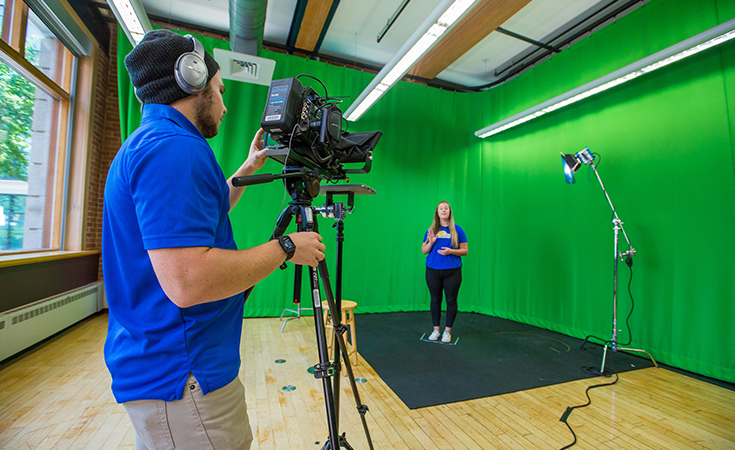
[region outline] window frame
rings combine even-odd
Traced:
[[[60,45],[63,56],[57,72],[61,74],[61,84],[51,79],[24,57],[26,32],[29,6],[22,0],[5,0],[2,32],[0,36],[0,60],[43,91],[58,100],[59,109],[55,125],[57,132],[52,143],[55,147],[55,168],[46,188],[47,208],[53,205],[53,211],[47,218],[44,227],[51,226],[50,238],[44,238],[44,245],[48,240],[49,248],[22,250],[18,249],[0,252],[0,258],[25,254],[31,259],[43,252],[74,251],[85,251],[86,201],[88,183],[87,176],[89,172],[94,113],[94,91],[96,87],[95,72],[98,67],[99,46],[68,3],[64,0],[57,0],[56,7],[61,7],[82,30],[92,44],[90,56],[72,54],[67,45]],[[44,230],[45,236],[49,236],[49,230]]]

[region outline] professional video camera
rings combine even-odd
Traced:
[[[266,155],[287,166],[296,166],[314,170],[320,178],[328,180],[345,179],[350,173],[369,173],[372,163],[372,151],[382,135],[381,131],[358,133],[348,133],[342,130],[342,113],[337,104],[341,99],[328,97],[326,88],[321,81],[311,76],[302,74],[294,78],[275,80],[271,82],[266,105],[261,122],[261,126],[279,146],[267,148]],[[304,87],[299,80],[300,76],[316,79],[324,88],[325,96],[321,97],[309,86]],[[361,163],[363,167],[356,169],[346,169],[342,164]]]

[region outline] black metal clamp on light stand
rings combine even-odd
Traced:
[[[612,218],[614,237],[614,268],[613,291],[613,322],[611,339],[607,341],[592,335],[586,337],[581,347],[583,348],[591,337],[604,342],[604,349],[600,371],[600,375],[604,375],[605,364],[608,347],[614,352],[621,351],[644,353],[648,356],[656,367],[659,367],[653,357],[645,350],[621,347],[618,343],[617,313],[618,261],[625,261],[628,266],[632,268],[632,258],[636,253],[623,227],[623,223],[620,219],[600,177],[595,164],[593,155],[587,147],[576,154],[562,154],[565,176],[568,184],[574,184],[574,174],[583,164],[588,165],[592,168],[612,209]],[[628,250],[622,253],[619,249],[619,234],[621,230],[628,245]]]
[[[314,366],[314,377],[322,380],[327,417],[329,437],[322,450],[352,449],[344,433],[339,435],[339,406],[340,376],[343,360],[369,447],[372,450],[373,446],[365,416],[369,409],[361,401],[352,369],[343,335],[346,329],[341,323],[341,256],[341,230],[338,225],[338,287],[339,291],[336,301],[332,293],[327,267],[325,260],[320,261],[317,267],[309,267],[309,277],[312,297],[319,363]],[[332,195],[345,193],[349,195],[350,209],[354,200],[354,192],[345,191],[350,185],[344,185],[327,188],[328,204],[319,209],[311,206],[313,198],[320,193],[319,176],[302,168],[295,170],[286,167],[283,174],[269,174],[232,178],[233,186],[242,186],[265,183],[278,179],[284,179],[285,186],[292,199],[278,218],[272,239],[282,236],[295,216],[297,224],[297,232],[318,232],[318,224],[314,213],[317,211],[328,216],[338,210],[344,211],[344,204],[330,204]],[[325,326],[319,284],[321,280],[326,303],[332,315],[334,329],[335,361],[329,360]],[[362,191],[366,188],[373,192],[357,192],[361,193],[376,193],[363,185],[356,191]],[[345,216],[339,211],[339,226]],[[299,274],[296,280],[300,286],[301,279]],[[302,267],[296,264],[297,274]]]

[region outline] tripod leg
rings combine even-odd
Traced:
[[[608,349],[608,345],[606,342],[605,346],[601,365],[600,374],[603,375],[604,373],[605,364],[606,360],[606,356]]]
[[[282,334],[284,330],[287,323],[291,320],[297,319],[300,318],[300,311],[297,307],[297,311],[286,309],[282,312],[281,319],[283,319],[283,315],[287,312],[291,312],[296,314],[296,316],[287,318],[282,325],[281,332]]]
[[[341,310],[337,309],[332,292],[325,260],[319,262],[318,268],[326,301],[328,305],[328,309],[331,316],[332,328],[330,335],[331,345],[331,353],[334,357],[335,376],[333,380],[334,404],[337,413],[335,420],[338,429],[339,421],[339,407],[341,390],[340,389],[340,377],[341,369],[340,358],[341,349],[337,344],[337,339],[339,335],[337,331],[339,326],[341,326]]]
[[[354,393],[367,439],[371,450],[373,447],[364,415],[368,408],[361,403],[354,378],[347,355],[345,344],[337,327],[341,327],[341,305],[335,303],[331,288],[326,262],[322,259],[316,268],[310,267],[310,281],[312,292],[315,324],[320,362],[315,369],[315,376],[323,380],[329,430],[329,439],[323,448],[331,450],[337,450],[341,447],[351,449],[344,435],[338,436],[340,378],[339,371],[341,367],[340,354],[344,354],[353,392]],[[327,303],[332,314],[332,321],[334,328],[334,339],[335,361],[333,365],[329,362],[326,340],[325,322],[319,294],[319,279],[320,274]],[[303,231],[313,231],[318,232],[318,226],[313,214],[313,208],[301,205],[301,214]],[[334,376],[334,389],[328,378]],[[336,367],[336,376],[332,368]]]
[[[656,368],[658,368],[659,367],[657,363],[654,359],[651,354],[644,350],[638,349],[626,348],[618,347],[618,351],[638,352],[646,354],[651,360]]]
[[[302,274],[303,266],[297,264],[294,269],[294,292],[293,294],[294,298],[294,302],[300,306],[301,302],[301,296]]]
[[[309,280],[311,288],[319,362],[315,368],[314,373],[315,377],[322,379],[329,432],[329,441],[325,449],[335,445],[339,446],[339,440],[337,416],[339,411],[334,402],[334,394],[330,380],[334,373],[334,369],[329,359],[326,337],[326,332],[323,311],[321,304],[319,285],[319,270],[322,266],[326,272],[326,264],[322,259],[319,263],[319,268],[309,267]],[[300,231],[317,231],[316,222],[313,215],[313,209],[308,206],[299,206],[301,214],[301,223],[299,227]],[[331,291],[328,297],[331,301]]]
[[[329,335],[332,342],[331,353],[336,355],[334,361],[335,363],[330,366],[336,370],[336,375],[332,392],[333,408],[335,412],[334,419],[335,430],[339,430],[339,400],[340,392],[339,385],[340,363],[339,350],[334,339],[336,335],[334,326],[341,323],[341,314],[340,305],[335,308],[326,262],[323,260],[318,263],[317,269],[312,269],[312,274],[319,273],[321,277],[325,295],[327,299],[332,323],[332,334]],[[318,223],[311,207],[301,206],[301,226],[304,231],[313,231],[318,233]],[[321,306],[321,301],[318,305],[314,303],[314,315],[319,314],[322,322],[321,328],[326,336],[326,317]],[[317,296],[319,291],[318,282],[315,288],[313,281],[316,279],[314,274],[312,277],[312,292],[316,290]],[[332,361],[328,352],[326,361]]]
[[[333,313],[332,318],[334,329],[334,338],[338,348],[335,348],[335,365],[337,369],[334,377],[335,393],[336,398],[339,394],[340,377],[339,375],[341,366],[340,361],[340,354],[345,367],[358,410],[370,449],[372,450],[373,446],[366,420],[365,415],[368,410],[367,406],[362,403],[360,398],[351,364],[349,360],[348,352],[342,335],[346,331],[346,327],[341,323],[341,315],[334,315]],[[332,295],[326,263],[322,260],[318,266],[321,277],[327,303],[329,306],[330,311],[337,311],[335,303]],[[345,439],[344,444],[349,445]],[[344,436],[341,437],[344,441]]]
[[[276,226],[270,239],[275,239],[283,235],[291,221],[293,214],[294,214],[293,207],[290,205],[284,209],[279,217],[276,222]]]
[[[333,360],[336,346],[335,344],[334,337],[335,332],[334,325],[334,318],[331,313],[332,312],[328,311],[324,311],[325,324],[325,328],[329,329],[327,341],[329,352],[329,356],[330,360]]]
[[[372,450],[373,446],[366,420],[365,415],[368,411],[368,407],[362,403],[360,397],[349,357],[347,351],[346,345],[342,336],[344,330],[343,325],[339,325],[342,328],[340,333],[335,332],[336,339],[340,348],[340,352],[343,356],[343,360],[354,397],[358,412],[360,413],[361,420],[369,447]],[[334,377],[339,379],[339,376]]]
[[[313,295],[314,315],[319,361],[314,373],[316,378],[322,378],[326,406],[330,440],[331,443],[339,443],[338,427],[337,420],[338,409],[334,406],[334,395],[329,378],[334,374],[328,356],[325,328],[322,309],[319,294],[319,282],[316,268],[310,267],[310,281]]]

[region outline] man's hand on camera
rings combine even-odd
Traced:
[[[263,145],[263,139],[264,131],[261,127],[257,132],[251,143],[248,156],[244,164],[248,168],[247,171],[251,174],[263,167],[267,159]]]
[[[325,258],[324,251],[326,247],[322,242],[322,238],[318,233],[312,232],[297,232],[289,235],[296,248],[294,255],[289,261],[295,264],[316,267],[320,261]]]

